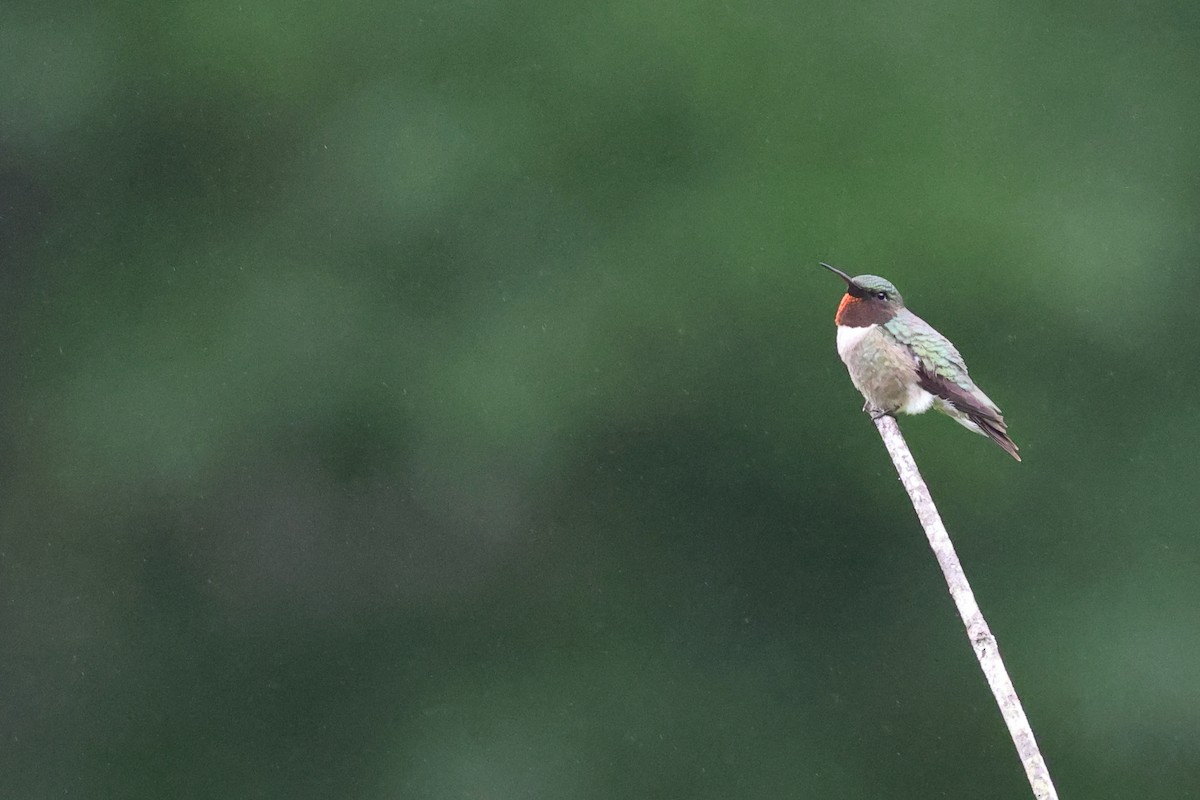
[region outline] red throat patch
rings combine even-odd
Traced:
[[[843,296],[835,316],[835,324],[842,325],[847,316],[852,317],[856,316],[855,313],[856,308],[854,307],[862,302],[861,298],[856,298],[848,293]]]

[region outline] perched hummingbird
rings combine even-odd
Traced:
[[[1019,462],[1018,448],[1006,432],[1006,424],[999,408],[971,380],[962,357],[949,340],[905,307],[903,299],[894,285],[885,279],[874,275],[851,276],[828,264],[820,264],[846,281],[847,289],[835,315],[838,353],[848,369],[853,384],[866,398],[864,409],[875,415],[896,413],[920,414],[934,407],[971,430],[989,437]]]

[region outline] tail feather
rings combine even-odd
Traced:
[[[1021,458],[1018,452],[1019,448],[1006,432],[1006,426],[1002,417],[987,417],[967,412],[967,417],[975,424],[982,433],[993,441],[1020,463]]]

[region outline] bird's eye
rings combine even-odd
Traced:
[[[886,300],[888,296],[885,291],[878,291],[875,296],[880,300]]]

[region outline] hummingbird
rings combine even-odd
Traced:
[[[824,262],[820,265],[843,279],[848,287],[835,315],[838,353],[848,369],[853,384],[865,397],[864,409],[875,417],[898,412],[917,415],[935,407],[972,431],[988,437],[1019,462],[1018,447],[1009,436],[1000,408],[971,380],[962,356],[948,339],[908,309],[896,287],[886,279],[873,275],[852,276]]]

